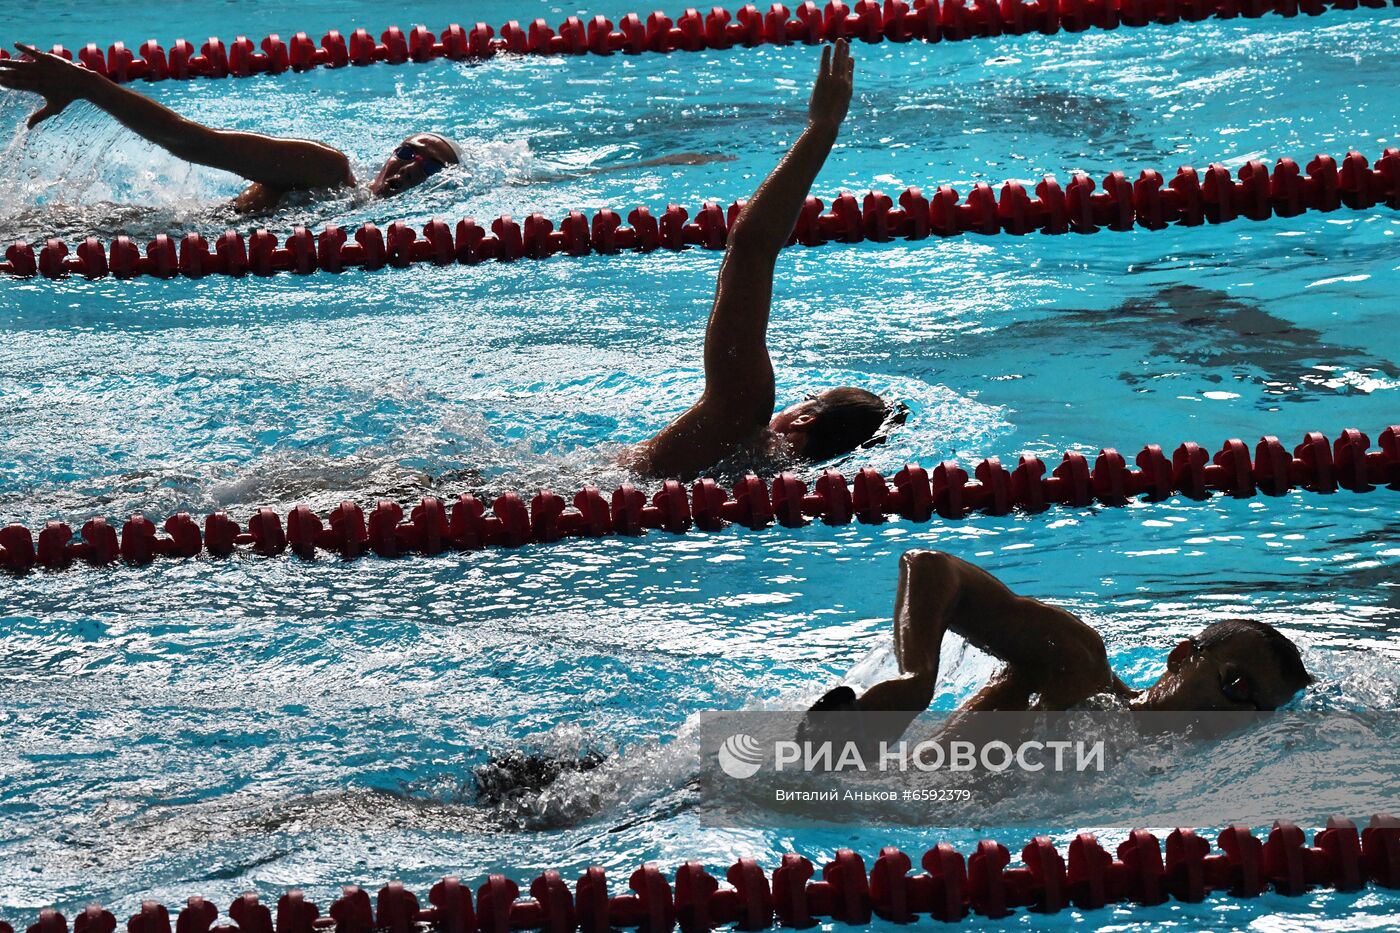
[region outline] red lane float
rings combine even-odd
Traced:
[[[1178,827],[1162,842],[1149,830],[1135,830],[1110,854],[1091,832],[1075,835],[1063,856],[1048,837],[1036,837],[1020,849],[1021,866],[1011,867],[1012,850],[995,840],[984,840],[967,856],[945,842],[923,853],[917,875],[910,855],[893,846],[883,847],[868,870],[861,854],[840,848],[819,872],[809,859],[789,852],[770,875],[752,858],[739,859],[724,872],[725,886],[697,861],[686,861],[670,882],[653,863],[635,870],[628,879],[629,893],[611,894],[605,870],[591,866],[571,885],[556,871],[545,871],[526,888],[501,874],[490,874],[475,890],[458,876],[444,877],[421,899],[401,882],[391,880],[374,895],[352,883],[324,910],[295,888],[280,896],[273,910],[250,891],[237,897],[227,910],[236,927],[215,923],[220,913],[211,901],[191,896],[177,915],[180,932],[305,933],[332,929],[339,933],[411,933],[419,923],[447,933],[507,933],[521,931],[604,933],[612,928],[638,928],[650,933],[703,933],[731,923],[739,930],[812,926],[824,917],[849,925],[868,925],[873,917],[904,924],[924,916],[953,923],[971,915],[1000,920],[1022,907],[1040,913],[1099,909],[1111,904],[1153,906],[1171,899],[1192,904],[1212,895],[1254,897],[1268,891],[1298,897],[1318,887],[1353,893],[1369,886],[1400,890],[1400,820],[1381,813],[1360,832],[1351,820],[1333,817],[1308,845],[1303,829],[1279,820],[1262,841],[1241,825],[1220,831],[1215,854],[1206,836]],[[149,899],[126,923],[130,933],[166,933],[170,928],[169,909]],[[94,903],[74,918],[73,933],[113,933],[117,918]],[[27,933],[70,933],[66,917],[54,910],[43,910]]]
[[[1146,445],[1135,457],[1136,470],[1115,449],[1101,449],[1092,463],[1083,454],[1068,451],[1052,469],[1036,457],[1023,455],[1011,470],[995,457],[980,461],[970,473],[951,460],[931,469],[908,465],[888,479],[872,468],[860,469],[851,480],[835,469],[824,470],[812,485],[788,472],[767,483],[750,474],[728,490],[711,478],[696,479],[688,490],[677,480],[665,480],[651,496],[626,483],[607,496],[588,485],[569,501],[546,489],[527,499],[508,491],[489,504],[467,493],[450,502],[426,496],[407,513],[400,504],[382,499],[368,514],[357,504],[346,500],[324,517],[302,504],[283,515],[262,507],[243,525],[220,510],[206,517],[202,526],[187,512],[168,517],[160,530],[145,515],[133,515],[119,529],[98,516],[87,521],[76,536],[68,524],[50,520],[37,535],[20,523],[0,528],[0,567],[21,573],[36,568],[63,569],[77,562],[146,564],[159,557],[227,556],[242,550],[270,557],[289,551],[308,561],[322,551],[350,559],[369,553],[390,557],[554,542],[566,537],[636,536],[651,528],[681,534],[691,530],[716,531],[732,525],[758,530],[773,524],[799,528],[814,519],[827,524],[880,523],[895,515],[916,522],[962,519],[973,512],[1004,516],[1014,509],[1035,513],[1056,505],[1068,507],[1117,506],[1137,497],[1156,502],[1177,495],[1202,501],[1219,492],[1237,498],[1283,495],[1295,489],[1327,494],[1343,489],[1361,494],[1383,486],[1400,490],[1400,424],[1383,429],[1376,452],[1365,433],[1349,428],[1333,441],[1312,431],[1291,452],[1274,436],[1264,436],[1252,450],[1240,439],[1227,440],[1213,456],[1195,443],[1182,443],[1169,457],[1159,445]]]
[[[859,201],[850,192],[837,196],[828,212],[820,199],[808,196],[788,245],[820,246],[828,242],[915,240],[964,234],[1063,234],[1217,224],[1244,218],[1259,220],[1341,208],[1400,207],[1400,149],[1389,148],[1372,168],[1360,152],[1348,152],[1339,167],[1331,156],[1317,155],[1303,171],[1293,159],[1280,159],[1271,175],[1263,161],[1252,161],[1239,168],[1237,180],[1226,168],[1213,164],[1202,174],[1183,166],[1169,183],[1156,171],[1143,170],[1133,183],[1121,172],[1109,173],[1098,192],[1089,176],[1077,173],[1063,189],[1052,175],[1037,183],[1033,198],[1020,182],[1006,181],[998,194],[986,183],[975,184],[964,202],[952,186],[940,186],[929,199],[919,188],[905,189],[896,203],[888,196],[872,190]],[[107,243],[90,236],[73,251],[62,240],[50,239],[36,252],[30,244],[18,241],[7,248],[0,270],[18,276],[156,277],[331,272],[357,266],[373,270],[388,266],[472,264],[480,262],[653,250],[723,249],[746,201],[740,200],[726,209],[707,201],[695,215],[672,203],[658,219],[642,206],[629,212],[625,227],[619,214],[606,208],[591,217],[574,210],[557,225],[537,212],[518,222],[506,214],[491,222],[489,233],[470,217],[452,227],[434,219],[419,232],[399,221],[382,231],[370,222],[350,234],[332,225],[318,235],[298,226],[284,242],[263,228],[246,237],[230,229],[210,245],[202,235],[189,232],[178,240],[159,234],[142,249],[126,235]]]
[[[332,29],[317,42],[302,31],[285,41],[275,33],[256,43],[240,35],[228,46],[214,36],[198,46],[179,38],[168,50],[150,38],[134,52],[118,41],[104,49],[92,42],[75,54],[80,64],[117,82],[239,77],[386,63],[480,60],[500,54],[558,55],[667,53],[765,45],[814,44],[842,38],[867,42],[950,41],[1032,33],[1049,34],[1243,17],[1317,15],[1329,10],[1384,9],[1387,0],[1067,0],[913,0],[859,0],[852,6],[833,0],[821,8],[808,1],[791,7],[774,3],[766,12],[751,4],[732,12],[717,6],[705,13],[690,7],[674,19],[657,10],[645,18],[631,12],[615,23],[602,16],[571,16],[554,29],[542,18],[525,25],[512,19],[497,30],[481,21],[467,27],[454,23],[437,35],[420,24],[406,33],[393,25],[376,38],[363,28],[346,35]],[[56,45],[51,51],[73,61],[75,53]]]

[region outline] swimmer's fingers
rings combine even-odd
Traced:
[[[25,124],[30,130],[43,121],[61,113],[72,99],[72,95],[55,92],[52,77],[36,70],[37,62],[29,61],[0,60],[0,87],[13,90],[41,95],[45,98],[44,105],[29,116]],[[34,50],[17,43],[16,47],[27,53]]]
[[[849,42],[844,39],[839,39],[836,44],[832,66],[832,72],[836,75],[843,78],[850,78],[853,73],[854,60],[850,53]]]
[[[852,69],[848,42],[839,39],[834,45],[824,48],[821,73],[816,81],[809,106],[809,119],[824,125],[836,127],[843,122],[847,114],[852,93]]]
[[[27,121],[27,128],[32,129],[37,125],[45,120],[57,115],[62,112],[66,105],[49,101],[43,107],[31,114]]]
[[[46,57],[50,57],[49,54],[41,51],[35,47],[23,43],[15,42],[14,47],[35,61],[39,61]]]
[[[0,65],[15,69],[50,75],[69,73],[73,69],[88,71],[85,66],[76,65],[72,62],[50,52],[45,52],[24,43],[15,43],[14,47],[26,56],[25,58],[0,60]]]
[[[33,77],[22,72],[0,71],[0,86],[13,90],[33,92],[38,94],[38,83]]]
[[[12,58],[0,59],[0,78],[11,79],[18,79],[22,76],[25,80],[38,81],[50,73],[50,69],[46,68],[45,58],[56,58],[46,53],[39,52],[31,47],[16,43],[16,48],[21,50],[25,55],[34,56],[29,58]]]

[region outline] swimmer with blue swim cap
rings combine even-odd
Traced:
[[[351,187],[357,184],[347,156],[330,145],[310,140],[279,138],[256,133],[214,129],[188,119],[154,101],[84,67],[18,42],[15,47],[28,58],[0,59],[0,87],[39,94],[46,102],[27,119],[29,129],[65,110],[70,103],[81,99],[99,107],[135,133],[186,161],[230,172],[252,182],[234,201],[235,210],[252,213],[270,210],[289,192]],[[386,197],[414,187],[447,167],[461,163],[461,151],[455,143],[436,133],[416,133],[403,140],[390,155],[368,189],[375,197]]]
[[[653,438],[628,453],[628,464],[649,475],[690,478],[738,454],[764,458],[825,461],[875,441],[883,428],[899,418],[899,413],[876,394],[854,386],[826,390],[775,414],[775,377],[766,342],[776,261],[790,237],[813,182],[834,144],[852,98],[854,65],[845,39],[824,48],[819,73],[811,95],[807,126],[795,144],[749,200],[731,230],[706,333],[704,352],[705,386],[700,399]]]

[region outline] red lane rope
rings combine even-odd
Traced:
[[[1360,152],[1348,152],[1339,168],[1332,156],[1318,155],[1307,164],[1306,175],[1292,159],[1279,159],[1272,174],[1263,161],[1253,160],[1239,168],[1237,181],[1226,168],[1213,163],[1201,177],[1192,167],[1181,167],[1169,183],[1157,171],[1145,170],[1131,183],[1122,171],[1107,175],[1099,192],[1090,176],[1076,173],[1065,189],[1049,175],[1035,186],[1033,198],[1019,182],[1004,182],[999,195],[988,183],[975,183],[964,203],[952,186],[940,186],[930,199],[912,186],[900,195],[898,208],[888,195],[871,190],[860,202],[850,192],[839,195],[825,214],[822,200],[808,196],[788,245],[924,239],[962,234],[1086,233],[1226,223],[1242,217],[1256,221],[1341,208],[1368,209],[1380,204],[1400,209],[1400,149],[1388,148],[1373,168]],[[383,232],[369,222],[351,233],[331,225],[318,235],[298,226],[284,244],[263,228],[246,237],[230,229],[211,244],[200,234],[158,235],[142,249],[126,235],[108,244],[90,236],[73,251],[61,239],[49,239],[38,252],[22,241],[8,247],[0,271],[20,276],[157,277],[332,272],[354,267],[469,264],[487,260],[543,259],[559,252],[574,256],[690,247],[723,249],[745,201],[739,200],[726,209],[709,201],[694,215],[674,203],[658,218],[641,206],[629,211],[625,227],[619,214],[606,208],[591,216],[574,210],[557,225],[538,212],[526,216],[522,225],[506,214],[491,222],[489,233],[470,217],[457,223],[455,231],[442,221],[430,221],[420,235],[400,220]]]
[[[479,60],[499,54],[568,55],[692,51],[856,39],[868,42],[949,41],[1037,32],[1044,34],[1241,17],[1317,15],[1329,10],[1384,9],[1386,0],[1018,0],[975,2],[958,0],[915,0],[912,8],[903,0],[859,0],[852,9],[839,0],[830,0],[823,9],[808,1],[793,9],[775,3],[766,13],[749,4],[732,13],[717,6],[705,15],[690,7],[674,21],[658,10],[644,20],[636,13],[625,15],[616,26],[603,16],[567,18],[555,31],[541,18],[525,26],[511,20],[497,31],[482,21],[468,28],[453,23],[438,36],[419,24],[406,35],[396,26],[383,31],[378,42],[363,28],[347,37],[332,29],[317,44],[304,32],[296,33],[288,44],[274,33],[256,44],[244,35],[228,46],[212,36],[198,48],[181,38],[167,51],[151,38],[134,54],[118,41],[104,51],[93,42],[77,52],[78,62],[116,81],[240,77],[379,63],[400,64],[438,59]],[[73,52],[55,45],[52,51],[72,61]]]
[[[712,478],[696,479],[688,492],[678,480],[666,480],[648,502],[643,492],[626,483],[606,499],[596,487],[587,486],[572,498],[572,508],[551,490],[541,490],[528,501],[512,491],[495,498],[488,516],[485,503],[466,493],[450,505],[435,497],[424,497],[407,515],[398,503],[382,499],[367,516],[358,504],[345,500],[324,519],[304,504],[282,517],[273,508],[258,509],[244,527],[221,510],[206,517],[202,528],[184,511],[164,521],[164,538],[144,515],[133,515],[118,531],[103,518],[88,519],[76,538],[68,524],[50,520],[37,536],[17,522],[0,529],[0,566],[20,573],[38,567],[61,570],[79,561],[102,566],[120,561],[140,565],[161,557],[228,556],[242,549],[270,557],[289,551],[305,559],[315,559],[318,549],[350,559],[370,552],[386,557],[553,542],[563,538],[642,534],[646,529],[718,531],[732,524],[758,530],[775,523],[800,528],[813,518],[828,524],[881,523],[894,514],[915,522],[962,518],[973,512],[1004,516],[1014,509],[1035,513],[1053,506],[1121,505],[1138,496],[1156,502],[1177,494],[1201,501],[1218,492],[1239,498],[1282,495],[1296,488],[1323,494],[1345,489],[1360,493],[1385,485],[1400,490],[1400,424],[1382,431],[1379,451],[1371,451],[1368,436],[1348,428],[1332,444],[1321,433],[1309,432],[1290,455],[1275,436],[1262,437],[1253,454],[1241,439],[1227,440],[1213,457],[1196,443],[1181,443],[1169,460],[1159,445],[1147,445],[1137,454],[1135,471],[1115,449],[1101,449],[1092,465],[1081,453],[1068,452],[1049,474],[1040,458],[1023,456],[1011,471],[996,458],[983,459],[970,474],[952,460],[928,470],[909,464],[888,480],[872,467],[859,470],[850,484],[838,470],[826,469],[811,489],[790,472],[766,482],[751,474],[734,485],[733,497]]]
[[[1317,887],[1356,892],[1369,886],[1400,889],[1400,820],[1377,814],[1360,833],[1350,820],[1332,817],[1307,846],[1305,832],[1290,822],[1276,821],[1263,842],[1242,826],[1229,826],[1217,836],[1218,853],[1192,829],[1176,828],[1162,844],[1152,832],[1137,829],[1110,854],[1092,833],[1077,834],[1064,857],[1047,836],[1034,837],[1019,853],[1024,867],[1010,868],[1011,850],[995,840],[983,840],[968,857],[944,842],[922,854],[920,874],[910,875],[913,860],[896,846],[883,847],[869,871],[859,853],[841,848],[822,869],[819,881],[812,861],[790,852],[768,876],[754,858],[740,859],[726,870],[726,888],[697,861],[686,861],[675,873],[673,886],[653,863],[636,870],[627,882],[631,893],[610,895],[604,869],[591,866],[572,887],[555,871],[545,871],[529,885],[525,899],[517,882],[493,873],[473,892],[458,876],[446,876],[429,890],[427,909],[401,881],[385,884],[374,899],[361,887],[347,884],[325,914],[298,889],[286,892],[271,911],[252,891],[235,899],[226,913],[238,925],[218,924],[218,907],[201,897],[190,897],[176,919],[178,933],[307,933],[333,929],[338,933],[411,933],[421,922],[448,933],[509,933],[515,931],[606,933],[612,928],[639,928],[650,933],[703,933],[728,923],[741,930],[811,927],[825,917],[851,925],[867,925],[875,918],[906,924],[923,915],[950,923],[975,915],[999,920],[1024,907],[1041,913],[1102,908],[1110,904],[1158,905],[1171,899],[1194,904],[1212,893],[1247,898],[1271,891],[1297,897]],[[149,899],[127,922],[128,933],[171,933],[169,910]],[[117,920],[96,903],[74,917],[73,933],[115,933]],[[54,910],[44,910],[26,933],[70,933],[66,917]],[[14,932],[0,921],[0,933]]]

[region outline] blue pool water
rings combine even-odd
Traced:
[[[1157,505],[943,522],[594,541],[412,561],[203,560],[0,579],[0,916],[17,924],[51,903],[70,912],[96,898],[125,918],[147,894],[170,904],[301,885],[324,906],[342,881],[403,880],[420,891],[445,872],[533,874],[699,858],[714,870],[739,857],[900,845],[915,853],[944,838],[967,848],[987,833],[1019,845],[1028,829],[721,830],[700,825],[688,802],[694,765],[669,742],[699,710],[806,703],[887,637],[897,556],[910,546],[939,547],[984,564],[1016,589],[1078,611],[1104,632],[1111,659],[1133,684],[1153,679],[1167,647],[1216,618],[1252,614],[1295,636],[1320,683],[1298,702],[1305,709],[1400,709],[1397,498],[1384,492]],[[3,282],[0,294],[0,521],[150,514],[337,502],[621,482],[615,451],[654,432],[699,393],[701,336],[720,256],[690,252],[263,280]],[[780,261],[771,336],[781,400],[836,383],[863,384],[912,407],[908,425],[861,460],[889,473],[905,463],[1176,443],[1364,429],[1400,422],[1399,215],[1380,209],[1164,232],[957,239],[788,251]],[[813,193],[1034,178],[1293,157],[1400,146],[1400,10],[956,43],[862,46],[850,120]],[[362,180],[405,133],[431,128],[461,140],[470,165],[400,199],[289,206],[265,222],[281,235],[294,226],[615,208],[745,197],[801,127],[814,50],[765,48],[709,53],[326,70],[275,78],[137,86],[204,123],[324,139],[349,153]],[[21,128],[32,101],[0,95],[0,239],[225,229],[236,179],[178,163],[79,105],[30,135]],[[369,27],[376,33],[398,14],[370,3],[140,3],[106,16],[71,1],[0,11],[0,36],[69,45]],[[1400,924],[1400,898],[1376,890],[1034,918],[1068,928],[1388,929]],[[605,764],[506,808],[481,806],[470,774],[494,752],[608,753]],[[574,8],[498,1],[415,4],[421,21],[563,19]],[[1104,826],[1088,800],[1072,823],[1042,827],[1061,841],[1086,828],[1115,846],[1128,827]],[[968,653],[938,702],[953,705],[991,665]],[[732,157],[695,166],[636,168],[638,161],[683,151]],[[1157,774],[1130,791],[1155,808],[1172,791]],[[1258,814],[1289,817],[1288,799],[1261,799]]]

